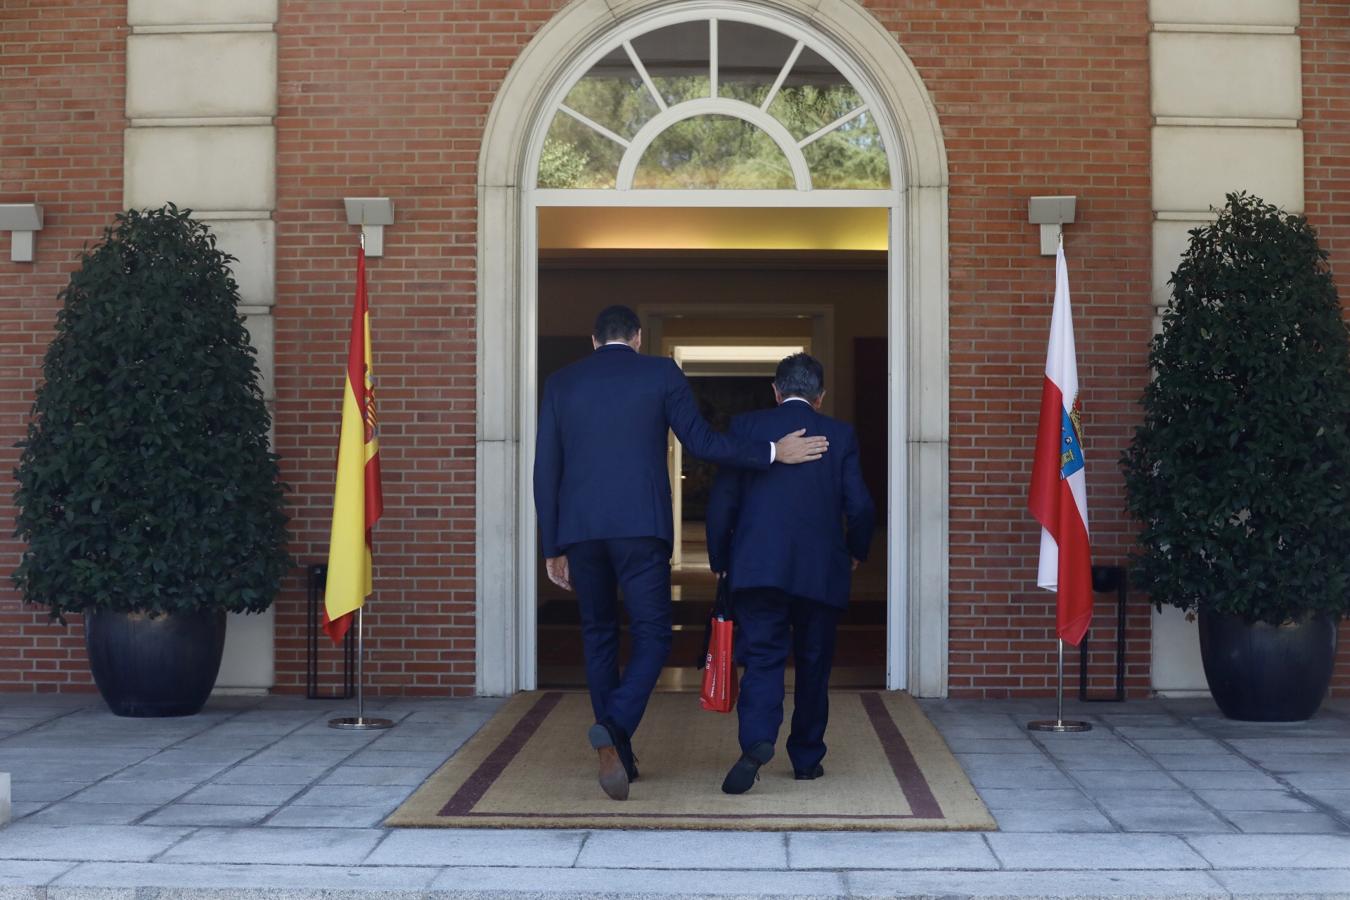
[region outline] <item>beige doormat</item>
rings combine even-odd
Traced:
[[[783,747],[792,707],[789,695],[777,753],[750,792],[736,797],[720,793],[721,780],[738,755],[736,716],[702,711],[696,694],[654,693],[634,742],[640,773],[626,802],[610,801],[598,787],[596,755],[585,737],[594,717],[586,693],[549,691],[518,694],[386,820],[385,825],[421,827],[610,828],[772,830],[994,830],[995,823],[940,735],[907,693],[875,692],[832,692],[824,778],[796,782]]]

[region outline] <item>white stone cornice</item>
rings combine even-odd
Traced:
[[[1296,35],[1297,29],[1293,26],[1232,25],[1156,23],[1153,28],[1154,33],[1222,34],[1285,35]]]
[[[224,116],[222,117],[176,117],[154,118],[132,118],[127,121],[131,128],[155,128],[201,126],[269,126],[274,124],[275,116]]]
[[[221,23],[223,24],[144,26],[133,26],[130,32],[134,35],[212,34],[257,33],[272,33],[274,29],[273,25],[252,23],[236,24]]]
[[[1203,212],[1195,211],[1156,211],[1154,215],[1155,221],[1167,222],[1171,221],[1182,222],[1211,222],[1217,220],[1217,212],[1211,209]]]
[[[1187,117],[1171,116],[1155,116],[1154,125],[1165,126],[1226,127],[1239,128],[1258,128],[1291,129],[1300,127],[1300,119],[1263,118],[1232,118],[1191,116]]]

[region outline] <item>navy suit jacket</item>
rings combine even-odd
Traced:
[[[555,558],[569,545],[590,540],[655,536],[673,545],[672,501],[667,461],[667,435],[670,428],[692,455],[727,466],[769,469],[771,443],[793,429],[758,441],[715,432],[702,417],[686,377],[672,359],[640,355],[626,345],[614,344],[601,347],[588,357],[562,369],[547,378],[541,403],[534,472],[534,492],[543,554]]]
[[[753,412],[732,418],[730,433],[750,440],[806,428],[808,434],[825,434],[831,449],[820,460],[796,466],[777,466],[763,473],[721,469],[708,501],[706,524],[710,565],[715,572],[728,572],[731,590],[772,587],[797,596],[839,607],[847,606],[851,579],[851,558],[866,560],[874,526],[875,509],[862,478],[857,440],[851,426],[821,414],[803,401],[789,400],[773,409]]]

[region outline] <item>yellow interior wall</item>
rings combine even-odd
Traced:
[[[541,249],[792,250],[887,250],[887,209],[872,208],[682,208],[548,207],[539,209],[539,244]]]

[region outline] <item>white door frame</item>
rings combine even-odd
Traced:
[[[537,543],[531,489],[536,391],[538,208],[545,205],[728,206],[885,206],[889,208],[888,324],[889,352],[888,647],[887,686],[925,696],[945,696],[947,660],[947,178],[944,149],[934,110],[916,70],[888,32],[852,0],[816,5],[808,0],[700,2],[576,0],[546,25],[517,60],[492,107],[480,157],[478,260],[477,608],[476,685],[480,694],[500,695],[535,687]],[[700,11],[740,18],[774,20],[778,26],[809,33],[818,49],[833,47],[832,61],[862,89],[891,155],[892,191],[628,191],[616,203],[616,191],[545,191],[531,188],[542,138],[562,86],[598,53],[599,44],[618,30]]]

